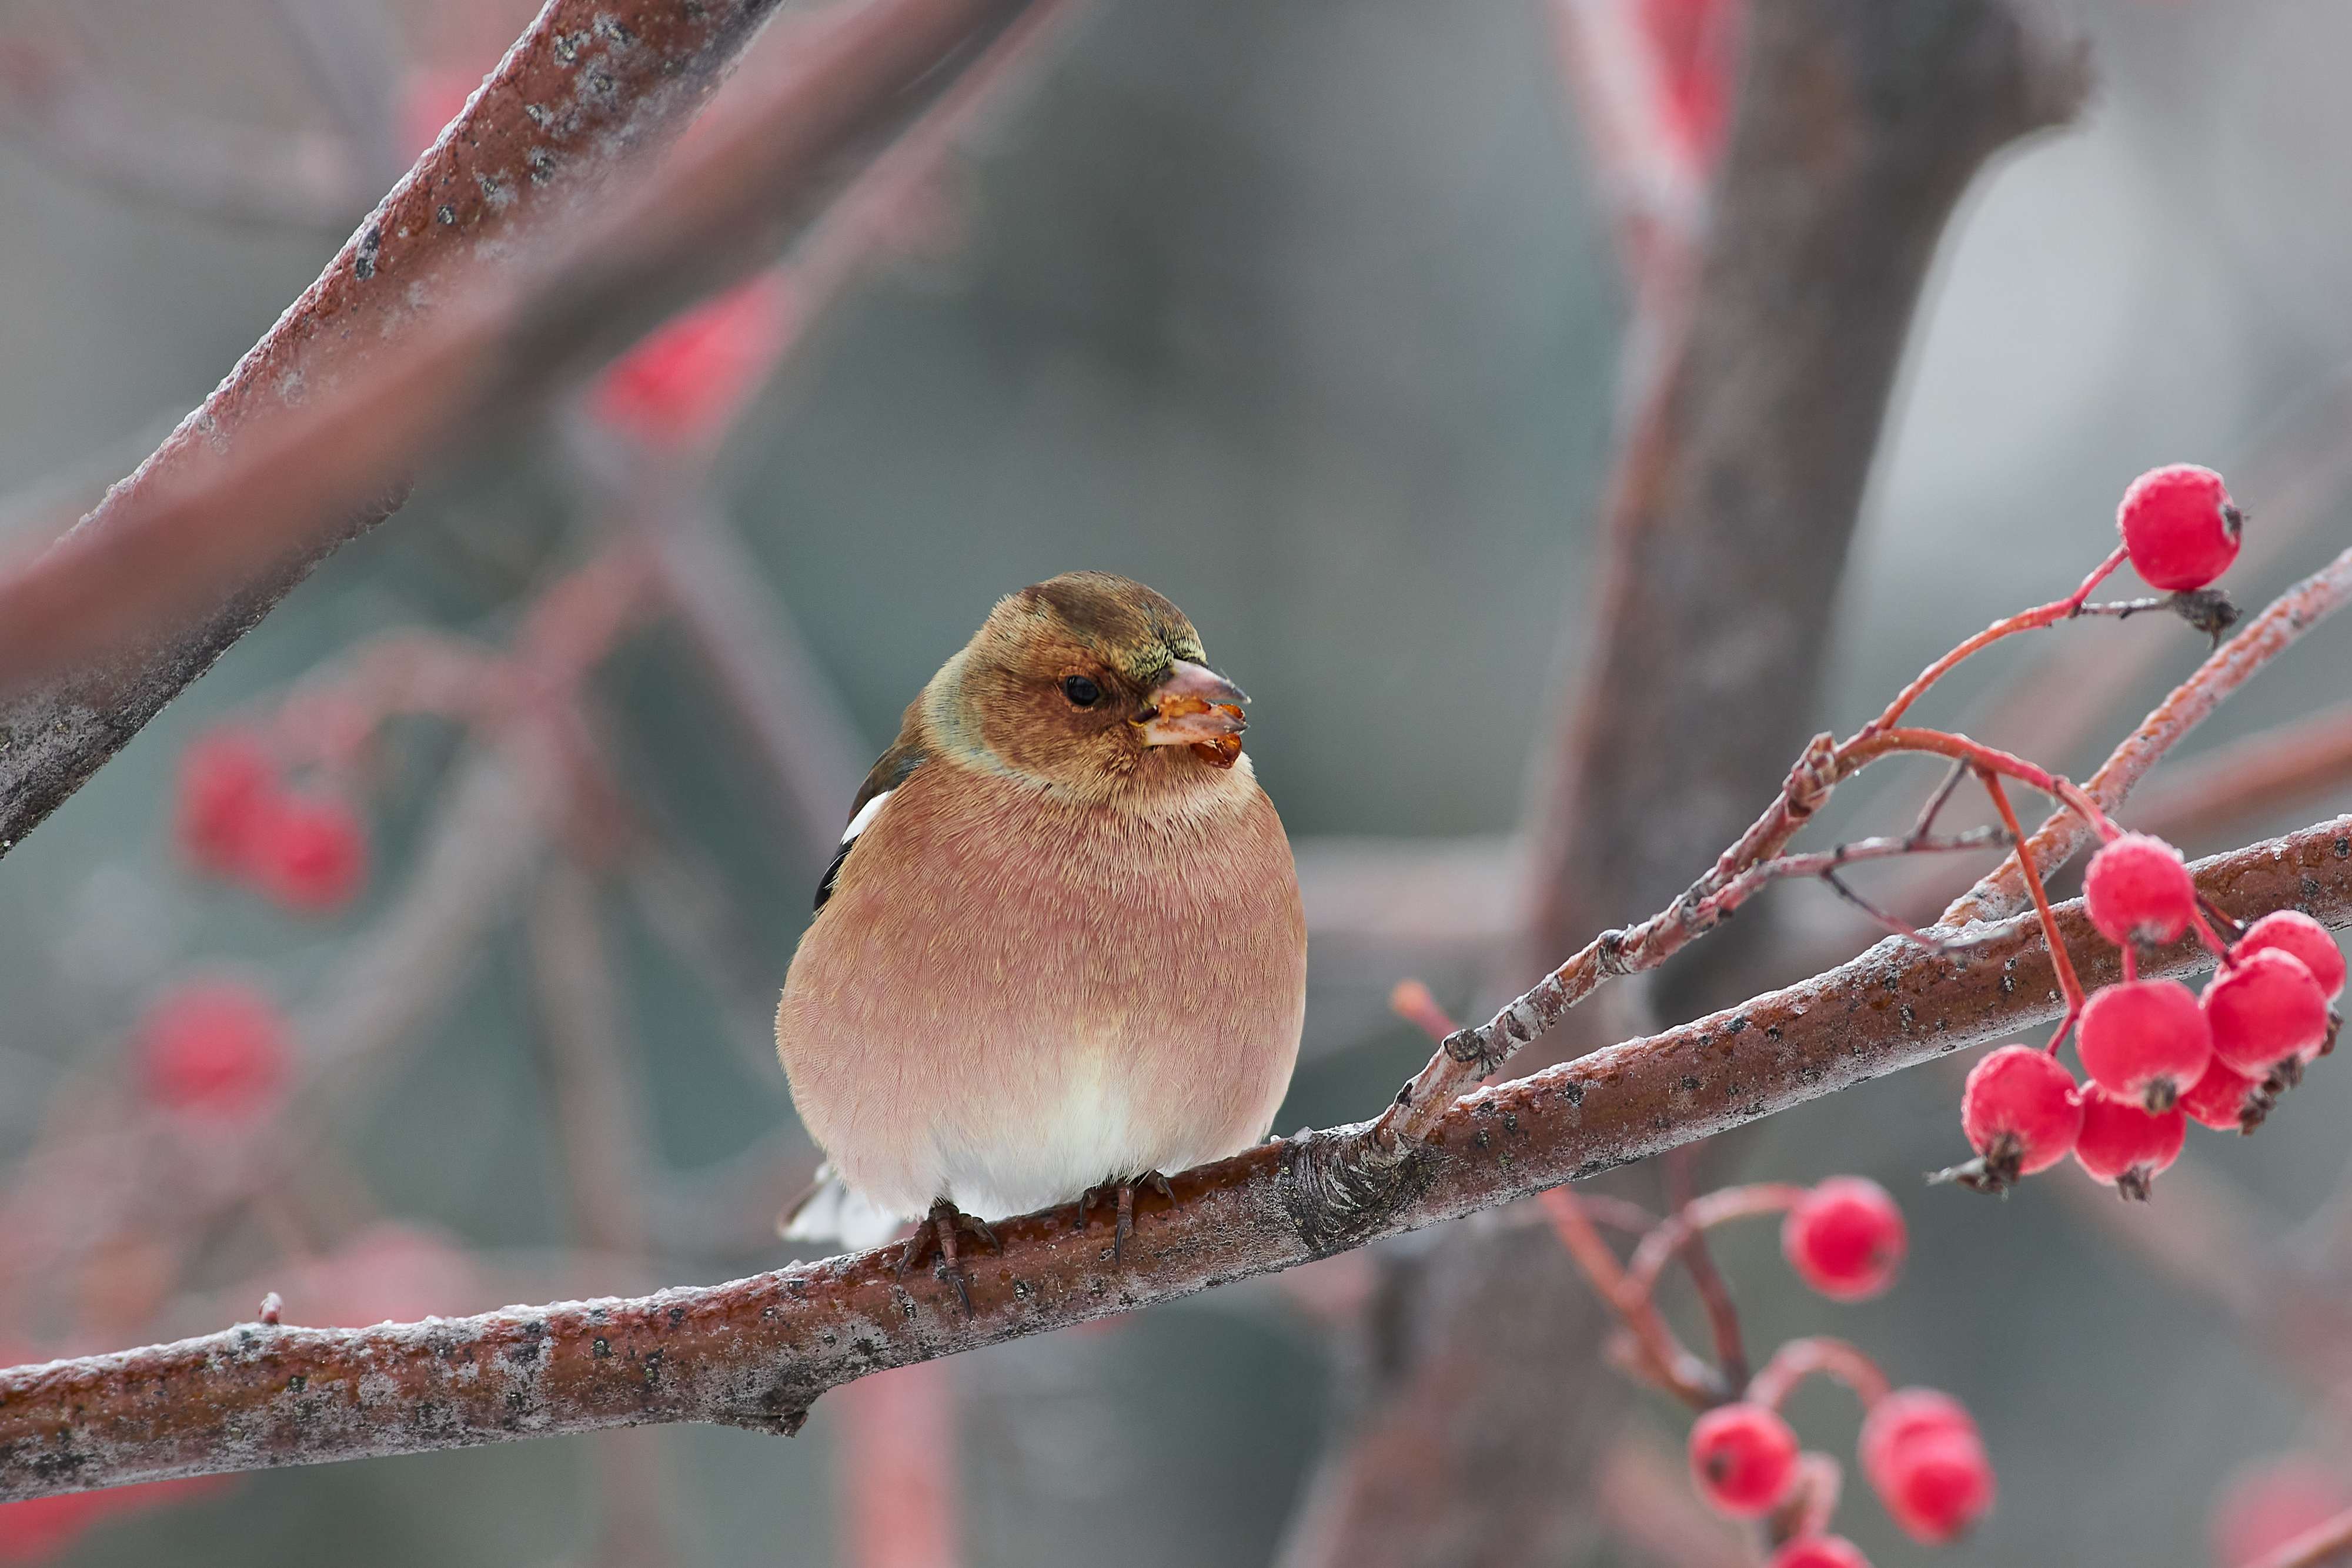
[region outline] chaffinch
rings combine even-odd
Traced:
[[[791,1218],[787,1237],[877,1246],[907,1220],[922,1219],[900,1266],[936,1247],[954,1281],[957,1226],[994,1239],[979,1221],[1078,1200],[1081,1228],[1093,1201],[1116,1197],[1115,1249],[1129,1235],[1135,1185],[1263,1141],[1292,1075],[1303,1024],[1307,933],[1292,857],[1279,818],[1240,749],[1244,695],[1210,669],[1195,629],[1171,601],[1139,582],[1078,571],[1009,595],[906,710],[899,736],[866,779],[789,971],[777,1017],[777,1045],[799,1113],[828,1159],[817,1190]]]

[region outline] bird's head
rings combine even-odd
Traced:
[[[987,767],[1013,771],[1086,795],[1103,797],[1187,788],[1213,780],[1239,757],[1246,695],[1211,669],[1192,623],[1169,600],[1138,582],[1104,572],[1073,572],[1028,587],[1001,601],[968,645],[937,676],[925,695],[925,714],[940,744]]]

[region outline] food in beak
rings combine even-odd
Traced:
[[[1150,694],[1154,706],[1147,716],[1138,722],[1147,746],[1186,745],[1202,760],[1221,768],[1231,768],[1242,750],[1241,733],[1247,726],[1241,704],[1248,699],[1237,688],[1202,666],[1180,662],[1174,674]]]

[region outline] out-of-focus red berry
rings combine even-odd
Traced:
[[[2084,1095],[2084,1121],[2074,1149],[2077,1163],[2095,1180],[2114,1185],[2124,1198],[2147,1199],[2152,1180],[2176,1160],[2185,1141],[2186,1116],[2178,1107],[2160,1113],[2149,1113],[2139,1104],[2116,1098],[2094,1085]]]
[[[105,1492],[67,1493],[0,1505],[0,1562],[33,1562],[59,1553],[97,1520],[104,1510]]]
[[[2263,1078],[2288,1061],[2306,1061],[2317,1055],[2327,1039],[2330,1010],[2326,992],[2301,959],[2281,948],[2268,947],[2240,956],[2217,972],[2200,998],[2210,1027],[2214,1053],[2240,1072]]]
[[[2254,921],[2233,946],[2233,951],[2242,955],[2269,949],[2284,950],[2303,962],[2331,1002],[2343,994],[2347,977],[2347,963],[2342,951],[2328,930],[2314,918],[2297,910],[2279,910]]]
[[[1781,1546],[1769,1560],[1769,1568],[1871,1568],[1868,1558],[1843,1536],[1816,1535],[1793,1540]]]
[[[291,911],[315,915],[331,913],[352,902],[364,883],[370,862],[365,827],[349,805],[331,797],[287,796],[269,810],[256,831],[249,858],[249,873],[264,893]]]
[[[1885,1468],[1903,1446],[1923,1437],[1954,1430],[1977,1437],[1978,1428],[1971,1414],[1958,1398],[1941,1390],[1921,1387],[1895,1389],[1869,1407],[1858,1437],[1858,1459],[1866,1475]]]
[[[679,447],[715,442],[751,397],[787,340],[793,311],[789,287],[782,276],[770,271],[672,319],[640,342],[605,371],[593,388],[590,405],[598,418],[656,447]]]
[[[1917,1541],[1941,1543],[1957,1539],[1991,1507],[1996,1493],[1996,1479],[1973,1418],[1956,1398],[1934,1389],[1913,1388],[1895,1391],[1873,1405],[1860,1433],[1858,1456],[1863,1472],[1896,1522]]]
[[[2071,1153],[2082,1124],[2083,1113],[2078,1088],[2071,1073],[2048,1052],[2026,1045],[2011,1043],[1990,1052],[1970,1069],[1961,1102],[1963,1127],[1969,1143],[1985,1163],[1988,1176],[2000,1186],[2051,1167]]]
[[[2127,487],[2118,509],[2118,528],[2135,569],[2151,586],[2169,592],[2201,589],[2221,576],[2238,557],[2243,518],[2232,503],[2220,474],[2200,465],[2182,464],[2148,470]]]
[[[2119,946],[2133,941],[2160,944],[2179,939],[2197,913],[2195,886],[2179,850],[2163,841],[2145,834],[2126,833],[2108,842],[2093,856],[2085,873],[2084,893],[2089,917],[2102,935]]]
[[[229,1477],[200,1477],[105,1489],[0,1504],[0,1563],[29,1563],[57,1555],[90,1527],[103,1520],[217,1491],[232,1482]]]
[[[1782,1228],[1782,1250],[1792,1269],[1815,1290],[1836,1301],[1858,1301],[1880,1293],[1891,1284],[1906,1253],[1907,1233],[1902,1211],[1883,1187],[1867,1178],[1847,1176],[1829,1178],[1810,1190],[1787,1214]]]
[[[363,1327],[383,1322],[411,1322],[433,1315],[454,1315],[481,1309],[480,1284],[470,1260],[457,1241],[427,1227],[386,1221],[357,1234],[327,1258],[311,1265],[298,1291],[290,1293],[283,1312],[288,1321],[320,1326]]]
[[[2219,1130],[2240,1131],[2246,1130],[2248,1111],[2260,1108],[2260,1082],[2235,1071],[2217,1056],[2196,1083],[2179,1097],[2179,1109],[2193,1121]]]
[[[483,78],[480,75],[436,68],[425,68],[410,72],[400,87],[400,126],[409,155],[416,158],[432,146],[445,128],[458,116]]]
[[[2305,1454],[2285,1454],[2253,1462],[2233,1474],[2216,1495],[2208,1526],[2213,1554],[2219,1568],[2246,1568],[2271,1556],[2288,1542],[2337,1516],[2352,1504],[2352,1484],[2341,1469]]]
[[[1734,70],[1729,32],[1737,0],[1643,0],[1638,14],[1658,59],[1659,120],[1680,150],[1702,169],[1711,166],[1719,153],[1727,127]]]
[[[243,868],[254,833],[276,800],[279,786],[277,765],[257,737],[244,730],[225,729],[202,737],[186,747],[179,762],[173,835],[184,856],[198,869],[217,875],[234,875]]]
[[[266,1113],[278,1103],[289,1077],[290,1054],[285,1020],[274,1001],[255,985],[233,977],[209,977],[176,985],[153,1001],[137,1030],[135,1050],[142,1082],[150,1100],[171,1111],[223,1122],[247,1120]]]
[[[2158,1112],[2168,1109],[2201,1077],[2214,1055],[2211,1033],[2196,995],[2177,980],[2155,979],[2126,982],[2102,988],[2091,996],[2078,1023],[2076,1047],[2084,1070],[2095,1084],[2112,1094]]]
[[[1996,1492],[1995,1475],[1979,1443],[1974,1437],[1955,1434],[1923,1438],[1905,1448],[1877,1490],[1892,1519],[1916,1540],[1931,1544],[1948,1543],[1960,1538],[1991,1507]]]
[[[1753,1517],[1768,1511],[1783,1499],[1797,1478],[1799,1448],[1795,1434],[1773,1409],[1755,1402],[1738,1402],[1716,1407],[1701,1415],[1694,1424],[1688,1443],[1692,1472],[1704,1499],[1717,1511],[1738,1517]]]

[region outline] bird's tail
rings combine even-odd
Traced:
[[[870,1249],[892,1239],[908,1221],[883,1208],[845,1185],[829,1165],[820,1166],[812,1186],[779,1215],[778,1232],[784,1240],[821,1243],[836,1242],[852,1250]]]

